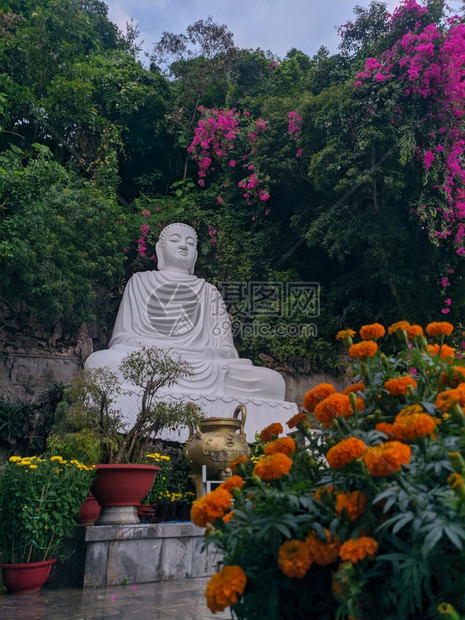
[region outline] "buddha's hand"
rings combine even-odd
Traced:
[[[205,347],[202,351],[203,357],[207,359],[229,359],[234,357],[233,352],[229,348],[225,347]]]

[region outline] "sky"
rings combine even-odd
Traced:
[[[354,18],[353,8],[356,4],[363,7],[368,7],[372,0],[104,0],[109,8],[108,18],[123,31],[127,22],[133,17],[139,27],[144,51],[151,51],[154,43],[158,41],[164,31],[176,34],[184,34],[188,26],[201,19],[206,19],[211,16],[215,23],[225,24],[234,35],[234,44],[240,48],[268,50],[282,59],[290,49],[296,48],[310,56],[314,55],[323,44],[334,54],[340,41],[335,28]],[[387,0],[388,9],[392,11],[399,4],[399,0]],[[459,5],[461,0],[453,0],[452,4]]]

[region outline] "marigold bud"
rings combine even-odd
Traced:
[[[459,403],[455,403],[449,410],[453,420],[458,423],[459,423],[463,426],[465,426],[465,416],[462,408]]]
[[[386,369],[384,370],[389,370],[389,363],[387,358],[385,354],[383,353],[381,353],[379,357],[383,366]]]
[[[438,611],[444,619],[445,620],[462,620],[460,615],[451,604],[444,602],[438,606]]]
[[[460,474],[465,474],[465,461],[460,453],[461,452],[448,452],[449,459],[454,470],[456,472]]]
[[[350,402],[354,412],[355,414],[357,411],[357,399],[356,395],[352,392],[351,391],[348,395]]]
[[[398,329],[396,333],[398,339],[404,344],[405,344],[408,348],[409,344],[407,333],[405,329]]]
[[[465,500],[465,483],[462,475],[458,473],[451,473],[447,480],[448,483],[451,488],[461,500]]]
[[[233,487],[231,491],[232,494],[234,499],[236,500],[240,500],[242,497],[242,493],[240,489],[236,487]]]

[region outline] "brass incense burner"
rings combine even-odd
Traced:
[[[232,418],[222,417],[208,418],[200,422],[196,428],[192,428],[190,437],[187,442],[185,454],[189,466],[191,470],[191,475],[195,483],[197,499],[203,495],[202,474],[202,465],[206,466],[207,480],[225,480],[233,474],[229,463],[242,454],[249,459],[250,449],[247,443],[244,428],[246,417],[246,409],[244,405],[239,405],[234,412]]]

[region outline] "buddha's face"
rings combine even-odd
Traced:
[[[179,269],[186,270],[192,274],[197,255],[197,243],[195,233],[186,226],[170,226],[169,230],[167,230],[162,248],[163,254],[164,269],[172,267]]]

